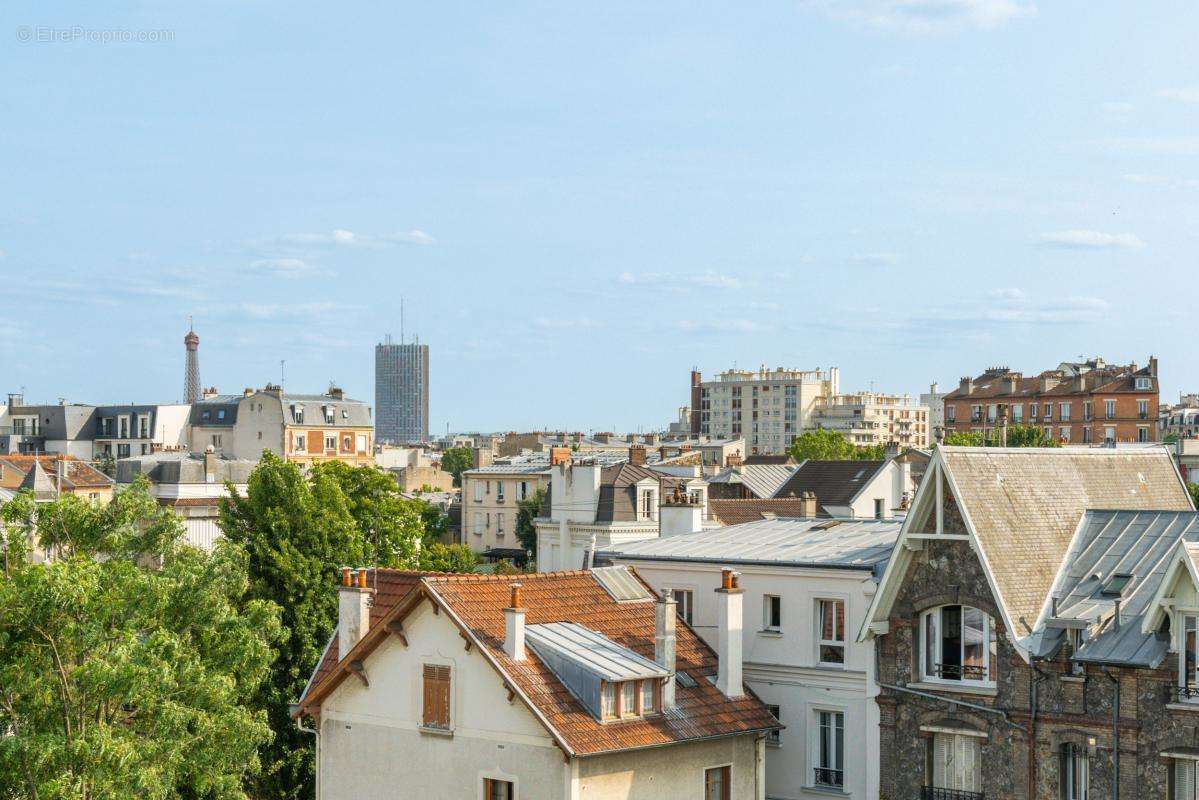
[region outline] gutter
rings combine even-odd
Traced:
[[[1003,718],[1006,724],[1023,732],[1028,735],[1029,731],[1023,726],[1011,721],[1005,710],[959,700],[901,686],[875,681],[879,687],[959,706],[974,710],[997,715]]]

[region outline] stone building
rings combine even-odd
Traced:
[[[940,446],[916,497],[859,637],[876,641],[883,799],[970,800],[986,798],[1101,798],[1194,800],[1199,749],[1199,690],[1196,686],[1196,631],[1199,609],[1199,521],[1168,452],[1163,448],[1128,450],[959,448]]]

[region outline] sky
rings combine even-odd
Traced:
[[[0,276],[8,302],[0,321],[0,391],[24,390],[31,402],[172,402],[182,397],[188,317],[200,336],[201,381],[229,393],[281,379],[291,391],[322,391],[331,381],[373,403],[373,346],[387,335],[408,337],[430,344],[432,432],[542,428],[645,430],[663,427],[688,400],[689,369],[840,367],[842,388],[917,393],[999,364],[1031,374],[1081,356],[1160,364],[1164,398],[1199,389],[1199,349],[1192,347],[1199,227],[1199,6],[1191,0],[800,0],[746,3],[672,2],[320,3],[243,0],[236,2],[56,3],[6,2],[0,35]]]

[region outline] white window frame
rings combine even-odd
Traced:
[[[1199,703],[1199,611],[1189,610],[1180,610],[1176,616],[1178,634],[1177,639],[1179,690],[1179,699],[1185,702]],[[1187,655],[1191,656],[1191,664],[1188,670]],[[1188,633],[1192,634],[1188,643]]]
[[[693,588],[689,588],[671,587],[671,591],[676,603],[676,612],[677,616],[689,625],[693,625],[694,613],[694,602],[695,592]]]
[[[919,646],[921,681],[956,686],[966,685],[992,688],[996,686],[991,649],[997,646],[994,621],[985,611],[963,604],[959,606],[962,610],[962,627],[964,628],[966,610],[976,611],[981,614],[985,622],[982,646],[984,679],[968,678],[963,674],[961,678],[945,678],[938,674],[929,663],[929,646],[930,624],[935,623],[933,645],[935,664],[944,664],[944,655],[942,651],[944,639],[940,634],[941,612],[945,609],[959,604],[947,604],[923,611],[920,617],[920,642]],[[961,641],[962,652],[959,656],[959,661],[964,661],[965,640],[963,635]]]
[[[813,733],[810,746],[811,786],[826,789],[831,788],[844,790],[846,774],[846,712],[845,708],[815,707],[813,711]],[[831,733],[830,751],[832,766],[827,766],[822,763],[822,747],[825,743],[826,729],[824,715],[830,715],[828,729]],[[817,782],[817,770],[832,770],[840,773],[841,784]],[[840,754],[835,752],[838,744],[835,734],[838,720],[840,724]],[[838,754],[840,757],[840,768],[836,768]]]
[[[1062,797],[1066,800],[1087,800],[1089,787],[1089,755],[1086,748],[1072,743],[1063,744],[1064,751],[1061,765],[1065,768],[1061,776],[1062,788]]]
[[[473,493],[475,502],[483,502],[483,482],[479,480],[472,481],[474,491]]]
[[[782,612],[782,599],[781,595],[763,594],[763,605],[762,628],[763,632],[781,633],[783,613]]]
[[[502,502],[505,500],[505,482],[501,480],[496,480],[496,497],[497,501]]]
[[[845,668],[847,660],[847,644],[845,636],[845,631],[848,625],[847,614],[847,604],[844,598],[828,597],[816,598],[815,605],[816,617],[815,622],[816,662],[822,666]],[[841,639],[824,639],[824,613],[825,604],[840,604],[841,616]],[[841,648],[841,661],[824,661],[823,656],[823,650],[827,647]]]
[[[337,448],[337,435],[328,435],[327,433],[324,437],[324,447],[325,451],[332,450],[336,452]]]
[[[1115,399],[1105,399],[1105,419],[1112,419],[1116,418],[1116,403]]]

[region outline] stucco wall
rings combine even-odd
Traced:
[[[752,800],[763,796],[758,790],[757,765],[757,746],[754,736],[739,736],[678,746],[578,759],[577,797],[583,800],[664,800],[668,798],[703,798],[704,775],[706,768],[730,764],[732,788],[730,795],[731,800]]]

